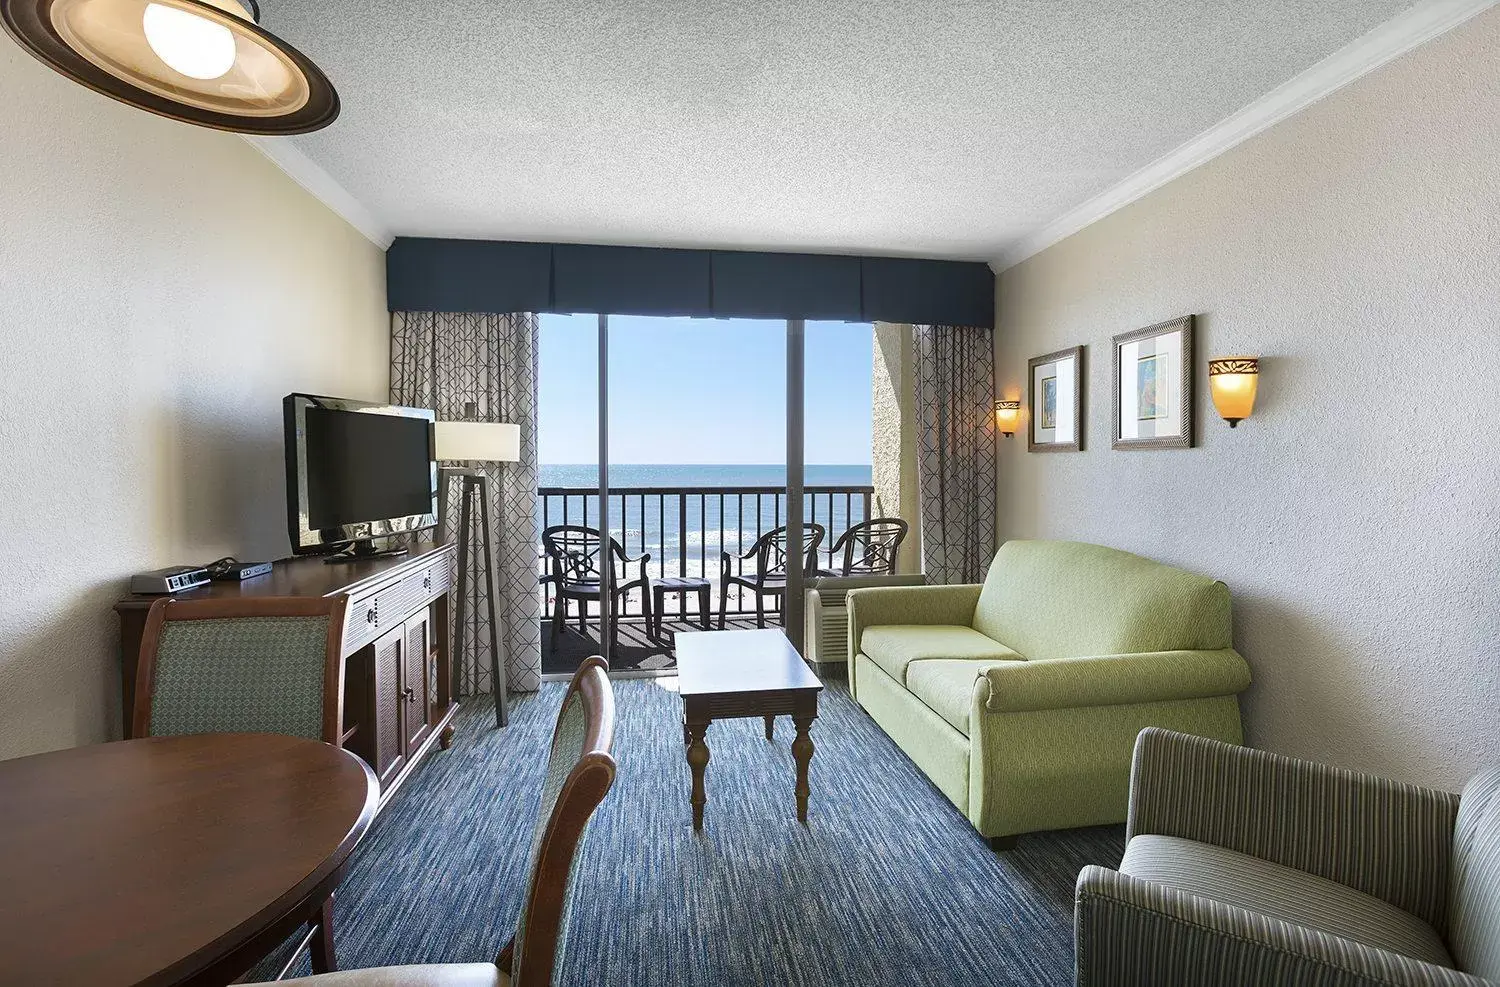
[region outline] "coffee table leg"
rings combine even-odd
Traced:
[[[695,831],[701,831],[704,809],[706,804],[705,781],[706,768],[711,757],[705,739],[708,721],[701,722],[688,722],[687,727],[688,739],[687,758],[692,774],[692,789],[691,802],[693,809],[693,825]]]
[[[764,716],[765,726],[765,736],[768,741],[774,740],[774,727],[775,717],[771,715]]]
[[[795,759],[797,770],[796,789],[798,820],[803,823],[807,823],[808,802],[810,794],[809,769],[815,748],[810,736],[810,728],[816,716],[815,706],[812,710],[800,709],[793,716],[796,733],[791,749]]]

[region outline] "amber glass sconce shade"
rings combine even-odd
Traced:
[[[1252,413],[1258,386],[1258,358],[1238,356],[1212,359],[1209,363],[1209,380],[1210,390],[1216,409],[1232,428]]]
[[[1012,437],[1018,428],[1020,402],[1011,400],[1000,400],[995,403],[996,420],[998,429],[1006,438]]]

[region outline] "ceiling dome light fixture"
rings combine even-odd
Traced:
[[[305,133],[327,126],[339,115],[339,98],[331,82],[311,60],[258,25],[259,9],[256,0],[0,0],[0,16],[8,33],[38,59],[82,85],[140,109],[183,122],[231,132],[270,135]]]

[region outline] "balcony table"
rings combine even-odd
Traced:
[[[239,977],[316,914],[325,914],[354,847],[371,824],[379,795],[373,771],[349,751],[310,740],[267,734],[214,734],[137,739],[0,761],[0,881],[8,892],[0,900],[0,984],[74,984],[95,987],[227,984]],[[333,953],[331,938],[313,943],[315,966],[328,965]]]
[[[686,598],[688,593],[696,593],[701,627],[706,631],[710,629],[711,602],[710,597],[712,583],[708,578],[694,577],[669,576],[652,580],[651,587],[653,596],[652,625],[649,632],[653,638],[659,641],[662,635],[662,617],[666,593],[679,593],[681,617],[686,622]]]

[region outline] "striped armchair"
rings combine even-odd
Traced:
[[[1127,850],[1118,871],[1090,865],[1080,873],[1076,891],[1077,984],[1083,985],[1260,985],[1479,987],[1500,982],[1500,769],[1478,774],[1458,796],[1151,727],[1138,737],[1132,768]]]

